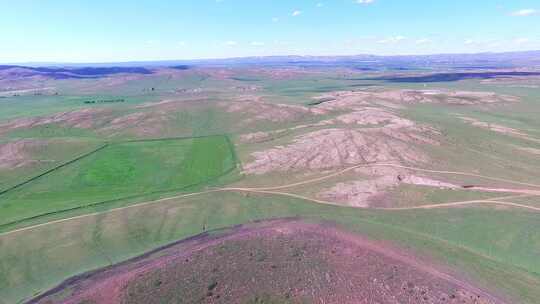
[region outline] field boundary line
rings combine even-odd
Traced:
[[[184,190],[213,182],[228,175],[238,168],[238,159],[234,147],[228,135],[224,134],[217,135],[202,136],[194,137],[172,138],[167,138],[164,140],[184,140],[205,138],[214,137],[223,137],[228,147],[231,158],[232,165],[220,174],[220,175],[209,178],[205,180],[178,188],[168,189],[144,193],[135,195],[116,198],[108,200],[95,202],[80,206],[44,213],[14,221],[2,224],[0,224],[0,229],[30,221],[45,217],[68,212],[73,211],[96,207],[107,204],[133,199],[141,198],[146,196],[164,194],[171,192],[183,191]],[[77,158],[63,164],[26,181],[18,187],[20,187],[56,170],[73,163],[110,146],[117,144],[136,142],[163,141],[160,139],[150,139],[152,140],[135,141],[108,143],[99,148],[89,152]],[[109,211],[109,209],[101,212],[102,213]],[[135,203],[134,206],[139,205]]]
[[[35,176],[29,178],[5,189],[0,191],[0,196],[15,189],[20,187],[33,181],[45,175],[52,173],[57,170],[83,159],[101,150],[114,145],[126,143],[136,143],[151,142],[164,141],[183,140],[204,138],[217,137],[223,137],[227,138],[228,143],[232,146],[228,134],[214,134],[210,135],[193,136],[177,137],[154,138],[150,139],[135,139],[131,140],[111,141],[107,141],[103,144],[96,148],[80,155],[57,166],[49,169]],[[236,154],[234,156],[235,160],[237,159]]]
[[[10,192],[25,185],[53,172],[69,165],[98,152],[106,148],[111,144],[105,143],[98,147],[77,157],[59,165],[28,179],[10,187],[1,191],[0,192],[0,196],[4,195],[5,193]]]
[[[211,134],[207,135],[191,136],[166,137],[160,138],[138,139],[119,140],[119,141],[110,142],[110,144],[134,143],[152,142],[161,141],[169,141],[180,140],[197,139],[215,137],[228,137],[231,135],[223,133],[221,134]]]

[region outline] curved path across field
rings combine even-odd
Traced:
[[[363,164],[350,167],[331,174],[316,178],[294,183],[284,185],[268,187],[229,187],[219,188],[193,193],[178,195],[133,205],[108,210],[103,212],[91,213],[73,217],[57,220],[0,233],[0,237],[6,235],[34,229],[40,227],[53,224],[97,215],[102,213],[123,211],[127,209],[138,208],[171,200],[191,197],[211,193],[228,191],[237,192],[246,192],[264,194],[287,196],[323,204],[339,205],[336,202],[326,201],[292,193],[276,191],[276,190],[287,189],[306,185],[332,178],[362,167],[392,167],[424,172],[475,177],[517,185],[533,187],[539,189],[515,189],[488,187],[474,187],[463,190],[516,193],[516,196],[507,196],[499,197],[483,200],[471,200],[446,203],[430,204],[420,206],[387,208],[377,208],[383,210],[404,210],[427,209],[457,207],[469,205],[494,205],[521,208],[536,212],[540,212],[540,207],[536,207],[524,204],[501,201],[501,199],[506,199],[529,196],[540,196],[540,185],[499,178],[465,172],[433,170],[385,163],[373,163],[371,164]]]

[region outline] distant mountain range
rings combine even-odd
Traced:
[[[16,65],[35,67],[161,67],[179,66],[181,67],[192,66],[217,67],[232,66],[243,66],[280,67],[287,66],[310,67],[350,67],[369,70],[392,69],[425,69],[445,67],[449,68],[476,69],[489,69],[523,67],[540,67],[540,51],[525,51],[523,52],[489,53],[463,54],[406,55],[394,56],[360,55],[346,56],[283,56],[249,57],[218,59],[184,60],[143,61],[101,63],[71,63],[35,62],[21,63]]]
[[[34,67],[32,66],[8,65],[0,65],[0,76],[9,77],[21,78],[35,76],[45,76],[49,78],[57,79],[80,78],[96,78],[114,74],[126,73],[131,74],[152,74],[151,70],[143,67],[74,67],[67,66],[63,67],[43,66]]]

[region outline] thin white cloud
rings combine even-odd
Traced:
[[[361,4],[366,5],[371,4],[375,2],[375,0],[356,0],[357,5],[358,4]]]
[[[491,48],[499,47],[503,45],[503,42],[498,40],[495,40],[488,42],[488,47]]]
[[[423,39],[419,39],[414,42],[419,45],[431,43],[432,41],[431,39],[425,38],[421,38]]]
[[[298,10],[294,10],[296,11],[293,11],[291,15],[294,16],[292,17],[298,16],[302,14],[302,11]]]
[[[531,42],[531,39],[522,37],[523,38],[518,38],[514,39],[514,43],[517,44],[525,44]]]
[[[235,41],[229,40],[231,41],[227,41],[226,40],[225,45],[230,46],[236,46],[238,43]]]
[[[264,42],[254,41],[250,43],[250,45],[255,46],[264,46],[265,44]]]
[[[377,41],[377,43],[384,44],[398,43],[406,39],[406,37],[399,35],[400,36],[395,36],[383,39]]]
[[[279,20],[279,18],[275,17],[273,17],[272,20],[272,22],[277,23]]]
[[[540,11],[536,9],[520,9],[522,10],[518,10],[511,13],[512,16],[528,16],[540,14]]]
[[[324,6],[324,4],[320,2],[316,4],[316,7],[320,7],[319,8]]]
[[[290,43],[286,41],[275,40],[272,42],[276,45],[290,45]]]
[[[493,48],[499,47],[503,45],[507,45],[512,42],[516,42],[515,40],[511,41],[507,40],[493,39],[489,39],[485,38],[475,39],[470,38],[463,41],[464,45],[471,47]]]

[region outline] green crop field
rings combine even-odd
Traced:
[[[234,170],[236,161],[234,153],[226,135],[195,138],[156,140],[115,143],[100,146],[95,152],[50,172],[19,187],[3,193],[0,197],[0,224],[3,225],[45,215],[92,205],[105,204],[110,201],[150,194],[180,190],[208,184],[214,180]]]

